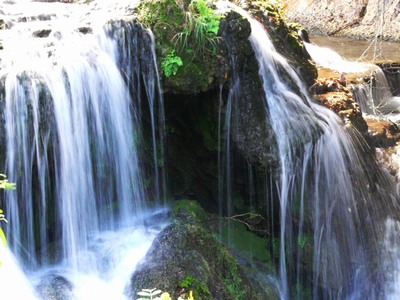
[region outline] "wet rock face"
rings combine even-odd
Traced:
[[[369,118],[365,118],[368,125],[370,138],[369,139],[370,143],[376,150],[376,158],[379,163],[392,175],[396,182],[400,182],[400,147],[399,143],[400,139],[400,130],[399,125],[390,121],[384,120],[380,120],[376,118],[371,117]]]
[[[71,283],[65,277],[58,275],[49,275],[42,280],[40,284],[36,288],[41,298],[45,300],[67,300],[72,299],[73,295],[72,289],[73,287]]]
[[[332,110],[341,117],[344,123],[353,126],[362,134],[367,135],[368,127],[364,119],[360,108],[357,102],[355,101],[354,96],[350,89],[346,86],[346,82],[342,81],[339,79],[319,79],[309,90],[314,94],[314,97],[318,102]]]
[[[308,35],[303,26],[297,23],[290,23],[286,21],[285,13],[285,8],[277,3],[273,5],[268,2],[262,1],[248,1],[247,5],[250,12],[257,20],[263,24],[276,48],[281,54],[289,60],[294,68],[307,85],[310,86],[314,83],[318,75],[316,66],[305,49],[302,39],[308,40]]]
[[[391,147],[395,145],[400,139],[400,129],[398,125],[390,121],[384,120],[380,120],[376,118],[370,118],[365,118],[366,122],[368,125],[370,140],[374,147],[385,148]]]
[[[399,96],[400,94],[400,62],[388,62],[386,63],[379,63],[377,64],[383,71],[387,79],[391,89],[392,94],[395,96]]]
[[[230,88],[225,105],[225,112],[230,104],[232,107],[232,116],[233,124],[231,128],[232,135],[231,136],[236,145],[250,163],[262,168],[267,169],[271,166],[276,166],[275,143],[271,127],[269,123],[267,114],[266,101],[261,81],[258,72],[258,64],[248,39],[251,33],[250,23],[237,13],[231,12],[221,22],[221,33],[225,41],[228,55],[230,58],[230,69],[229,84]]]
[[[185,21],[192,2],[188,1],[163,0],[159,1],[147,0],[141,3],[138,8],[138,20],[153,30],[155,36],[158,59],[162,65],[166,60],[166,56],[172,52],[182,58],[182,65],[177,70],[175,75],[168,75],[162,71],[163,88],[166,94],[181,98],[181,95],[193,96],[214,91],[219,91],[218,87],[223,87],[222,93],[224,99],[221,107],[217,104],[213,106],[217,109],[222,108],[222,121],[226,117],[230,118],[235,125],[230,127],[231,138],[235,146],[248,162],[262,169],[275,169],[277,165],[276,150],[276,145],[268,119],[264,93],[258,71],[258,63],[248,40],[251,30],[249,22],[237,13],[231,11],[220,17],[218,35],[212,40],[216,43],[208,45],[212,51],[201,52],[189,43],[182,48],[181,44],[186,28]],[[309,86],[313,83],[317,75],[316,68],[303,48],[303,44],[298,32],[303,29],[297,24],[286,24],[276,7],[256,2],[245,3],[255,18],[264,24],[277,48],[292,61],[295,67]],[[216,48],[210,46],[215,44]]]

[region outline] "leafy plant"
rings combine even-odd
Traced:
[[[192,0],[188,7],[188,9],[185,13],[185,23],[182,32],[175,35],[174,39],[179,46],[180,50],[186,49],[189,43],[202,54],[203,54],[209,49],[216,51],[218,39],[217,35],[219,30],[219,24],[221,16],[216,14],[212,6],[212,2],[205,0]]]
[[[11,190],[15,190],[16,186],[16,184],[14,183],[9,183],[7,179],[6,180],[7,176],[3,174],[0,174],[0,177],[4,178],[0,180],[0,189]],[[5,246],[7,246],[7,240],[4,232],[2,228],[0,226],[0,239],[4,245]],[[8,221],[6,219],[2,209],[0,209],[0,221],[4,221],[2,222],[8,223]],[[1,265],[1,260],[0,262],[0,267]]]
[[[7,176],[3,174],[0,174],[0,177],[5,178],[0,180],[0,189],[11,190],[15,190],[16,186],[16,184],[14,183],[9,183],[7,179],[6,180]]]
[[[4,246],[7,246],[7,242],[6,237],[4,233],[4,232],[0,226],[0,240],[3,242]],[[7,219],[6,221],[5,217],[3,213],[3,210],[0,209],[0,221],[3,221],[7,223]]]
[[[172,75],[176,75],[177,71],[178,71],[179,67],[183,65],[182,59],[179,56],[175,55],[175,50],[171,50],[162,60],[161,66],[163,70],[166,77],[170,77]]]
[[[191,287],[191,286],[197,282],[197,281],[194,277],[190,276],[186,276],[179,284],[180,287],[185,288],[186,288],[186,289]]]

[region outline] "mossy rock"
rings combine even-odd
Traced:
[[[192,290],[195,300],[214,299],[225,300],[238,299],[278,299],[277,292],[270,282],[268,288],[262,287],[252,274],[247,275],[247,271],[238,262],[236,258],[219,240],[216,235],[203,227],[203,223],[208,223],[212,216],[203,210],[197,201],[191,200],[179,200],[173,205],[172,212],[174,223],[162,231],[153,243],[145,258],[134,273],[131,279],[131,296],[135,297],[136,293],[142,289],[155,287],[171,294],[173,299]]]
[[[273,1],[249,1],[249,10],[256,19],[264,25],[270,35],[275,46],[279,51],[281,53],[290,60],[308,86],[311,86],[317,78],[318,74],[316,66],[305,49],[300,33],[305,35],[307,40],[307,34],[304,29],[300,24],[287,22],[284,17],[284,7],[283,2]]]
[[[216,86],[220,77],[223,76],[221,69],[223,68],[219,46],[220,39],[214,31],[218,29],[219,18],[208,5],[207,11],[201,14],[195,5],[198,3],[210,5],[206,0],[194,0],[190,1],[186,0],[181,1],[177,0],[145,0],[140,3],[138,7],[138,21],[151,29],[155,35],[157,56],[158,56],[161,70],[163,63],[171,53],[176,57],[180,58],[182,62],[181,66],[176,65],[173,74],[168,74],[164,69],[163,76],[163,88],[165,92],[171,92],[177,94],[194,94],[207,91]],[[202,27],[195,24],[200,17],[202,22],[205,21],[205,25]],[[210,30],[204,27],[213,24],[215,25]]]
[[[173,224],[167,228],[157,237],[142,263],[132,277],[131,284],[134,295],[142,289],[155,287],[170,292],[176,299],[180,292],[174,289],[178,287],[193,290],[195,299],[218,299],[222,300],[241,299],[274,299],[261,293],[260,289],[254,288],[235,258],[218,240],[215,236],[199,226],[187,224]],[[180,286],[189,277],[194,278],[193,284],[185,287]]]
[[[182,199],[174,202],[172,208],[172,217],[181,221],[183,220],[187,223],[202,223],[208,219],[208,215],[200,205],[198,201],[186,199]]]

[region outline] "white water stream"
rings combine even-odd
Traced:
[[[280,163],[276,181],[280,206],[280,237],[279,274],[281,299],[290,299],[300,297],[295,287],[302,286],[311,289],[309,296],[315,299],[368,299],[365,297],[390,297],[386,294],[382,294],[377,286],[371,272],[382,272],[374,265],[393,260],[383,247],[384,225],[387,215],[392,212],[395,197],[393,181],[377,172],[374,179],[365,171],[368,166],[361,161],[363,150],[356,133],[346,130],[338,116],[328,109],[314,102],[300,78],[294,69],[282,55],[278,53],[263,26],[242,10],[235,7],[250,22],[252,31],[249,39],[252,45],[259,63],[259,73],[264,87],[266,106],[277,143]],[[306,257],[301,248],[296,246],[298,240],[308,235],[313,237],[313,245],[312,258]],[[305,260],[313,267],[312,278],[303,277],[301,265]],[[283,78],[290,78],[293,84],[289,85]]]
[[[137,145],[141,132],[137,109],[141,100],[148,99],[151,113],[160,99],[158,73],[141,74],[140,65],[119,66],[120,62],[127,62],[123,55],[132,56],[130,45],[138,38],[131,32],[138,29],[117,21],[125,18],[137,4],[133,1],[95,1],[85,4],[41,3],[21,0],[0,3],[0,9],[6,30],[0,30],[1,51],[0,74],[1,95],[7,156],[6,172],[10,180],[17,183],[17,190],[6,194],[6,211],[8,220],[7,235],[13,254],[7,249],[0,248],[0,258],[3,262],[0,272],[0,295],[2,299],[42,299],[56,285],[62,283],[61,291],[76,299],[128,299],[129,290],[125,290],[138,261],[143,257],[163,225],[160,220],[150,221],[155,213],[148,210],[143,175],[139,165]],[[141,76],[146,79],[146,91],[132,95],[130,91],[131,81],[140,82],[132,76]],[[154,51],[149,51],[149,69],[155,68]],[[138,70],[128,78],[122,67]],[[153,147],[157,149],[156,132],[153,128]],[[156,126],[156,116],[152,113],[152,125]],[[156,186],[163,186],[157,182],[160,176],[156,175]],[[148,219],[148,223],[145,227],[142,222]],[[127,49],[118,48],[122,43]],[[157,197],[163,193],[157,190]]]
[[[352,85],[356,99],[360,106],[363,113],[374,115],[379,115],[386,114],[397,111],[400,109],[398,97],[393,97],[391,93],[388,81],[382,69],[372,63],[354,61],[350,61],[345,59],[332,49],[315,45],[310,43],[304,42],[305,47],[314,62],[320,67],[327,68],[340,73],[345,79],[348,74],[361,78],[370,78],[370,82],[357,84]]]
[[[0,272],[0,294],[3,299],[43,299],[59,284],[62,292],[78,300],[105,299],[125,300],[129,298],[126,288],[137,263],[144,255],[163,224],[144,204],[148,201],[139,162],[136,142],[139,132],[138,115],[134,103],[141,100],[132,96],[119,65],[121,59],[118,45],[126,43],[127,27],[111,28],[105,23],[124,14],[128,2],[117,0],[116,3],[95,1],[89,4],[33,3],[19,0],[17,4],[1,3],[0,9],[8,29],[0,32],[3,49],[0,73],[5,125],[5,137],[8,154],[6,163],[9,179],[17,182],[17,191],[8,194],[6,206],[9,221],[8,236],[14,253],[0,246],[0,258],[3,262]],[[370,181],[357,152],[358,145],[350,139],[339,118],[329,110],[313,103],[296,72],[275,49],[263,27],[245,13],[240,12],[249,19],[252,29],[250,40],[259,62],[261,79],[264,87],[266,105],[278,146],[280,167],[276,182],[279,194],[280,212],[280,243],[279,282],[282,299],[290,299],[293,282],[303,284],[299,263],[305,257],[301,251],[292,249],[297,239],[308,233],[313,239],[313,255],[310,261],[313,266],[313,278],[306,278],[316,300],[320,294],[325,299],[361,299],[366,295],[376,295],[370,273],[376,262],[394,264],[398,259],[395,234],[398,223],[376,218],[380,211],[379,205],[369,212],[370,203],[391,203],[390,184],[382,188],[381,196],[375,199],[370,192],[381,187],[378,175]],[[389,300],[398,295],[396,268],[389,268],[385,296]],[[148,90],[146,96],[157,95],[157,72],[154,76],[145,75]],[[300,206],[300,227],[293,231],[292,206]],[[379,241],[388,246],[380,258],[376,255]],[[294,82],[291,88],[283,80],[282,71]],[[52,32],[37,32],[48,25]],[[82,33],[81,27],[90,27],[90,33]],[[154,226],[143,226],[144,219]],[[33,32],[46,36],[32,37]],[[155,106],[153,99],[149,99],[151,107]],[[121,11],[115,10],[115,5],[121,7]],[[327,291],[318,291],[322,285]]]

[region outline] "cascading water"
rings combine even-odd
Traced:
[[[119,5],[126,9],[127,4],[120,1],[109,10],[99,8],[98,3],[76,5],[32,3],[21,3],[32,8],[44,7],[45,16],[28,11],[24,20],[34,20],[27,24],[14,22],[17,4],[3,4],[10,29],[3,31],[3,47],[1,73],[1,103],[4,113],[3,127],[6,155],[6,172],[9,178],[17,183],[17,191],[7,194],[5,207],[9,221],[8,238],[15,256],[27,271],[42,270],[33,274],[40,289],[48,278],[61,275],[68,290],[78,299],[96,299],[100,298],[125,299],[124,289],[137,262],[144,255],[158,229],[144,228],[143,221],[152,217],[145,204],[149,200],[146,192],[136,142],[142,140],[138,112],[142,99],[148,99],[152,126],[152,145],[156,152],[162,132],[156,129],[157,113],[163,121],[162,101],[151,33],[132,23],[121,21],[106,22],[115,18],[113,14]],[[156,198],[163,196],[164,179],[155,166]],[[90,24],[82,24],[81,15],[88,21],[88,7],[94,17]],[[11,300],[15,295],[2,289],[1,296]],[[0,268],[3,277],[17,266],[8,268]],[[62,263],[48,271],[43,270],[55,263]],[[141,67],[138,57],[143,59],[146,67]],[[139,90],[144,81],[146,83],[144,91]],[[161,158],[154,151],[154,159]],[[11,278],[1,281],[6,284]],[[63,14],[71,9],[67,17]],[[33,293],[26,299],[35,297]],[[42,31],[43,26],[50,26]]]
[[[280,166],[275,176],[280,210],[279,214],[280,230],[279,276],[281,298],[286,299],[375,299],[384,297],[383,287],[379,282],[380,275],[385,272],[378,265],[384,260],[379,254],[384,248],[383,234],[387,215],[395,214],[395,201],[394,186],[392,181],[379,172],[379,167],[374,164],[372,156],[366,152],[361,138],[349,128],[345,130],[339,118],[328,109],[314,103],[296,72],[281,55],[277,53],[263,26],[240,9],[234,8],[249,20],[252,31],[250,41],[259,63],[260,74],[265,94],[266,105],[277,145]],[[301,246],[301,240],[307,238],[312,241],[313,247],[307,252]],[[378,168],[377,172],[367,172],[371,168]],[[283,78],[289,79],[292,83],[285,82]]]
[[[373,115],[377,115],[383,113],[387,113],[397,109],[398,103],[391,93],[390,87],[386,77],[381,68],[371,63],[351,61],[346,60],[337,53],[331,49],[304,42],[305,48],[313,60],[321,67],[328,68],[340,73],[345,77],[348,73],[362,78],[364,77],[369,78],[369,83],[361,83],[352,85],[353,92],[357,101],[360,105],[362,112]]]

